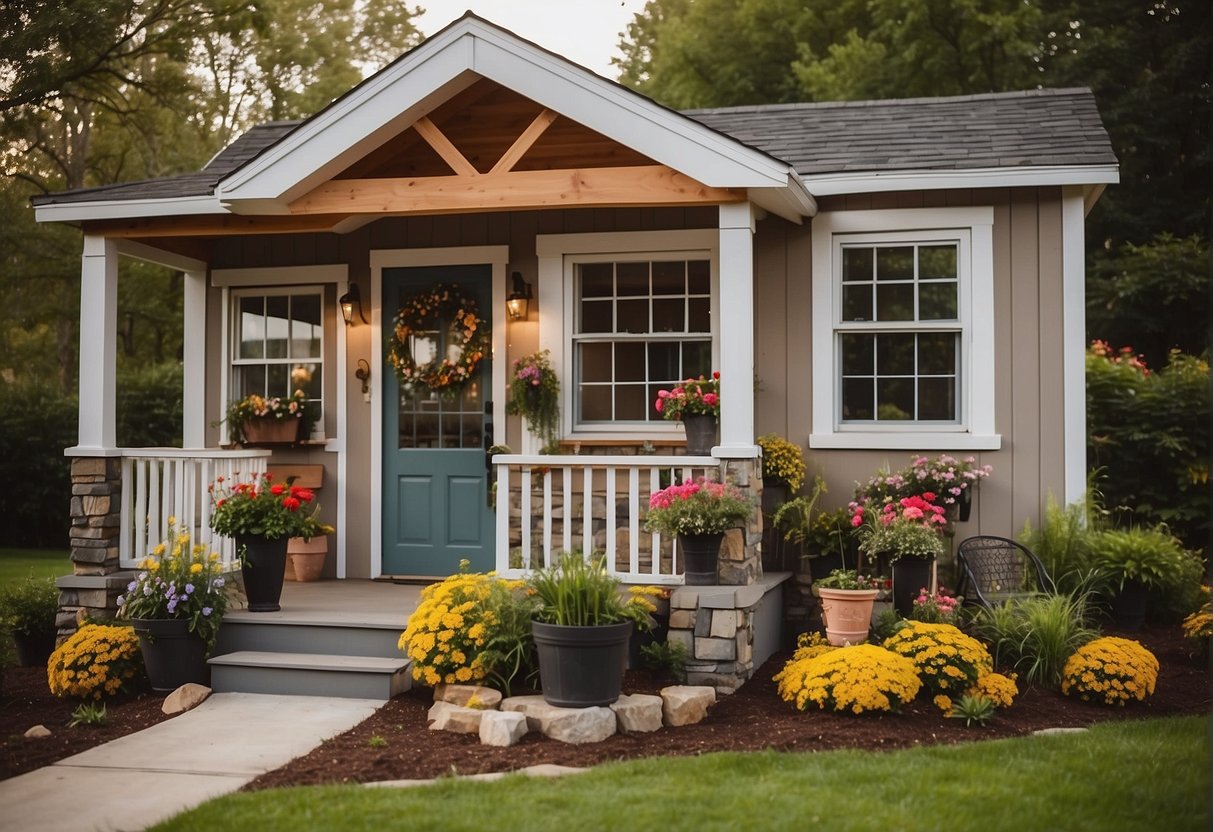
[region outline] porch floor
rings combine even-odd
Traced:
[[[224,621],[290,625],[317,625],[394,627],[403,631],[411,614],[418,606],[423,585],[410,585],[360,579],[330,580],[310,582],[285,581],[278,612],[253,612],[237,607],[229,608]]]

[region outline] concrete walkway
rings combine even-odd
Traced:
[[[384,702],[358,699],[225,693],[213,695],[194,710],[35,771],[0,782],[0,830],[18,832],[130,832],[140,830],[208,800],[236,790],[259,775],[279,767],[319,746],[322,741],[348,730],[374,713]]]

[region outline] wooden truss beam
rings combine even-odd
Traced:
[[[296,215],[445,213],[475,211],[517,210],[560,207],[626,207],[744,202],[745,194],[736,190],[710,187],[663,165],[651,166],[530,171],[511,171],[463,176],[342,180],[329,181],[289,205],[290,212]]]

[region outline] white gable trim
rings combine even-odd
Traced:
[[[322,183],[445,100],[484,76],[711,187],[784,188],[800,186],[791,167],[473,17],[456,22],[347,94],[219,184],[216,196],[241,213],[284,211],[286,204]]]

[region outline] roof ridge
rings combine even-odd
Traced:
[[[910,98],[878,99],[810,102],[794,102],[680,110],[683,115],[692,116],[703,114],[756,112],[798,110],[902,106],[920,105],[930,103],[981,101],[1044,97],[1056,97],[1092,94],[1090,87],[1066,87],[1062,88],[1041,88],[1026,90],[946,96],[926,96]]]

